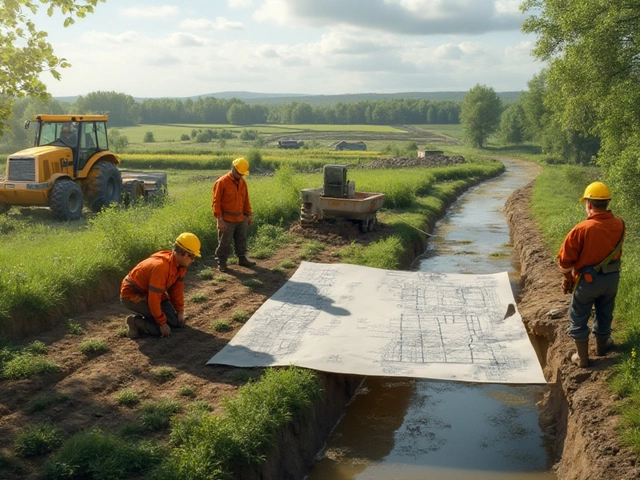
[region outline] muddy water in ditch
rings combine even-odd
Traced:
[[[384,479],[475,480],[548,480],[557,478],[551,472],[546,440],[538,424],[538,412],[535,405],[545,392],[546,386],[510,386],[374,377],[368,377],[329,440],[327,447],[308,475],[308,480]],[[519,277],[517,264],[512,263],[508,226],[502,209],[509,195],[535,178],[537,167],[521,162],[503,160],[507,170],[499,178],[486,182],[463,195],[437,227],[426,251],[414,264],[413,269],[432,272],[485,274],[507,271],[517,299]]]

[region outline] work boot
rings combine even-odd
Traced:
[[[137,338],[140,336],[140,330],[136,324],[136,315],[129,315],[126,319],[126,324],[128,328],[127,335],[127,337],[132,339]]]
[[[238,259],[238,265],[240,266],[247,267],[251,267],[256,265],[256,262],[251,261],[245,256],[239,256]]]
[[[227,261],[226,257],[219,257],[218,260],[218,269],[219,271],[224,273],[228,272]]]
[[[614,347],[614,342],[610,335],[595,335],[596,341],[596,356],[605,356],[608,351]]]
[[[571,359],[573,363],[582,368],[585,368],[589,366],[588,343],[588,339],[583,339],[579,340],[575,340],[575,343],[577,352],[572,355]]]

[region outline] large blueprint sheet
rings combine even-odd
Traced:
[[[229,343],[207,363],[245,367],[294,365],[322,371],[366,375],[411,377],[487,383],[546,383],[541,367],[516,308],[507,273],[471,275],[394,271],[344,264],[321,264],[302,262],[297,271],[285,285],[260,307]]]

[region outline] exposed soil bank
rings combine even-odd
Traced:
[[[546,378],[553,386],[541,406],[541,426],[553,441],[554,456],[557,460],[554,467],[559,480],[627,480],[640,478],[640,471],[635,454],[629,449],[621,446],[618,432],[619,418],[612,410],[617,400],[607,387],[606,382],[617,354],[614,350],[605,357],[596,357],[593,339],[590,351],[591,366],[585,370],[570,363],[570,357],[574,350],[574,344],[568,333],[567,313],[570,297],[562,294],[560,286],[562,277],[546,249],[541,235],[530,215],[529,204],[533,189],[533,183],[511,194],[506,204],[506,213],[511,232],[512,242],[521,264],[522,294],[518,307],[528,331],[538,339],[540,359]]]

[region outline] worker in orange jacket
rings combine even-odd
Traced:
[[[215,252],[219,271],[228,272],[227,260],[231,252],[231,244],[233,241],[235,253],[238,257],[238,265],[251,268],[256,263],[247,259],[247,227],[252,224],[252,211],[249,199],[247,184],[243,177],[249,174],[249,164],[245,158],[237,158],[232,163],[232,168],[230,172],[216,180],[213,186],[212,203],[213,214],[217,221],[218,239],[218,246]]]
[[[611,336],[611,325],[620,276],[621,252],[625,228],[624,221],[607,209],[611,196],[608,187],[601,182],[594,182],[587,186],[581,201],[585,203],[587,219],[577,224],[569,233],[564,240],[558,255],[558,266],[564,277],[562,289],[565,294],[572,293],[569,314],[571,324],[569,332],[576,345],[576,352],[572,357],[572,362],[583,368],[589,366],[588,344],[590,332],[588,322],[595,307],[595,313],[592,328],[596,341],[596,355],[602,356],[614,345]]]
[[[193,233],[182,233],[177,237],[172,251],[165,250],[157,252],[141,262],[132,269],[122,282],[120,292],[121,304],[137,314],[127,316],[126,323],[128,328],[127,337],[136,338],[142,333],[169,338],[171,334],[171,328],[180,328],[185,325],[184,310],[184,279],[187,267],[200,255],[201,242]]]

